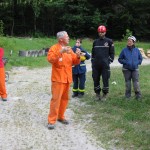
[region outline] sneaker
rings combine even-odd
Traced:
[[[102,98],[101,99],[102,101],[106,101],[108,96],[108,94],[103,94]]]
[[[49,130],[51,130],[55,128],[55,125],[54,124],[50,124],[50,122],[47,126]]]
[[[69,123],[69,121],[65,119],[64,120],[58,119],[59,122],[63,124],[68,125]]]
[[[7,101],[7,98],[2,98],[2,101]]]

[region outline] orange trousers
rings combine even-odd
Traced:
[[[5,69],[4,68],[0,68],[0,97],[3,98],[7,98],[6,88],[5,81]]]
[[[69,99],[69,95],[70,83],[66,83],[52,82],[51,90],[52,92],[52,96],[50,104],[50,111],[48,117],[48,123],[52,124],[56,124],[55,123],[57,120],[58,119],[64,120],[65,118],[64,114],[66,110],[68,103]]]

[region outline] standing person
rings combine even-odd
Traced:
[[[64,124],[69,124],[68,119],[67,121],[64,115],[64,113],[65,113],[69,98],[69,95],[70,85],[72,81],[72,65],[76,65],[80,63],[80,50],[78,49],[76,50],[76,54],[73,52],[70,46],[66,46],[69,44],[69,37],[66,31],[61,31],[57,33],[57,35],[58,43],[57,43],[50,48],[48,53],[47,58],[48,62],[52,64],[52,71],[51,80],[52,84],[51,86],[52,96],[50,104],[50,111],[48,117],[48,129],[53,129],[55,128],[55,124],[57,120]]]
[[[114,58],[114,45],[112,40],[106,37],[105,38],[106,31],[106,27],[102,25],[98,27],[98,32],[99,38],[97,39],[93,42],[92,53],[92,60],[91,58],[92,66],[92,75],[94,83],[94,90],[96,94],[96,100],[106,100],[107,96],[108,96],[109,88],[110,69],[110,63],[113,62]],[[101,93],[100,79],[102,75],[102,80],[103,84],[102,91],[103,95],[101,98],[100,91]]]
[[[0,95],[3,101],[7,101],[6,84],[5,86],[5,73],[4,64],[2,59],[4,55],[4,51],[3,48],[0,48]]]
[[[141,97],[141,93],[139,83],[139,73],[138,64],[139,66],[142,62],[142,56],[138,48],[135,47],[136,38],[133,36],[129,36],[128,39],[127,43],[127,47],[122,50],[120,54],[118,59],[119,63],[123,64],[122,72],[123,72],[125,80],[125,88],[126,86],[125,94],[125,98],[129,99],[131,96],[131,81],[132,79],[135,95],[136,99],[140,99]]]
[[[77,49],[80,49],[82,54],[81,59],[81,61],[79,65],[74,65],[72,69],[73,73],[73,93],[72,97],[79,97],[79,98],[83,97],[85,90],[86,73],[86,67],[85,60],[86,60],[90,59],[90,55],[87,51],[82,48],[81,43],[82,45],[82,41],[81,39],[77,39],[76,42],[75,46],[72,48],[75,53]]]

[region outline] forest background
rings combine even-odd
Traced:
[[[143,41],[149,41],[150,33],[150,1],[148,0],[86,0],[1,0],[0,5],[0,11],[1,9],[0,18],[0,35],[8,36],[35,37],[46,37],[55,36],[57,31],[63,30],[67,31],[71,37],[82,37],[95,38],[97,35],[97,27],[102,24],[106,25],[107,29],[107,35],[115,40],[119,40],[123,38],[127,31],[136,36],[138,40]]]

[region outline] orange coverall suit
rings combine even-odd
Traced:
[[[51,79],[52,83],[51,88],[52,96],[50,104],[50,111],[48,117],[48,123],[53,124],[58,120],[56,119],[64,120],[65,118],[64,114],[66,110],[68,104],[69,98],[69,93],[70,85],[72,82],[72,65],[76,65],[80,63],[80,58],[78,58],[76,54],[75,54],[71,49],[69,54],[67,53],[60,53],[60,51],[62,48],[60,44],[58,43],[54,45],[49,49],[49,51],[47,57],[48,63],[49,61],[52,65],[52,70]]]
[[[7,98],[6,88],[5,83],[5,73],[4,64],[2,59],[4,55],[4,51],[3,48],[0,48],[0,97],[3,98]]]

